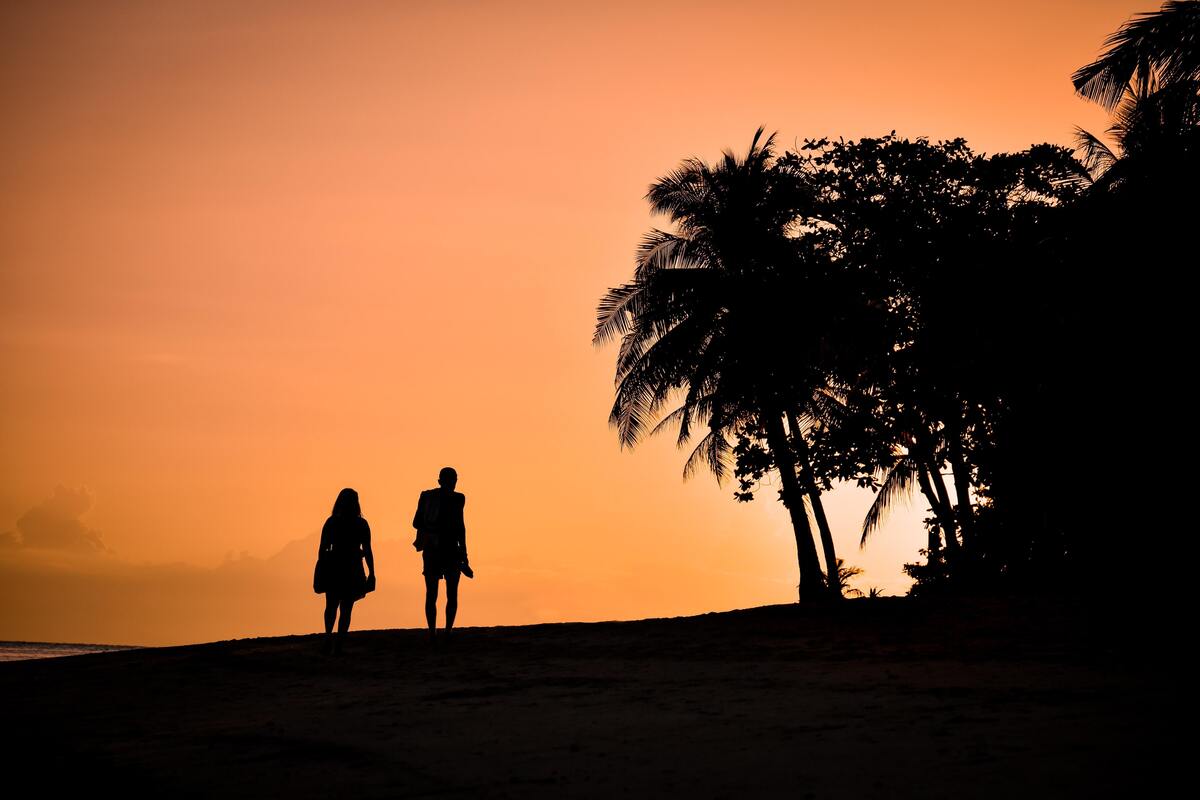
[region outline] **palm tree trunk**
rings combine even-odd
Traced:
[[[947,436],[948,454],[954,479],[959,524],[962,534],[964,550],[969,552],[973,544],[973,513],[969,495],[970,475],[962,445],[962,437],[961,426],[955,417],[947,426]]]
[[[939,536],[939,529],[943,528],[945,524],[939,501],[934,491],[927,467],[923,462],[918,462],[918,481],[922,492],[925,496],[939,523],[929,528],[928,549],[931,558],[941,549],[941,542]],[[949,535],[953,536],[952,529]]]
[[[934,506],[935,513],[941,521],[945,538],[947,552],[957,552],[959,545],[951,502],[939,465],[932,461],[927,470],[937,496],[937,502]]]
[[[767,435],[767,441],[781,480],[782,499],[790,514],[797,546],[797,554],[800,579],[799,602],[818,602],[824,597],[825,587],[810,525],[803,501],[804,494],[797,478],[795,464],[782,421],[782,415],[778,413],[765,413],[763,419]]]
[[[811,504],[821,540],[826,569],[826,584],[831,596],[839,599],[843,597],[837,559],[830,527],[825,514],[820,496],[820,492],[811,468],[808,445],[804,439],[794,413],[790,409],[787,413],[787,420],[797,452],[800,474]]]

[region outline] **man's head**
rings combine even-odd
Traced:
[[[439,473],[438,482],[441,487],[449,491],[455,488],[457,481],[457,473],[455,469],[451,467],[443,467]]]

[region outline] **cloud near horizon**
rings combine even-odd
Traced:
[[[16,548],[61,551],[83,554],[108,553],[112,552],[104,543],[100,532],[87,526],[80,518],[93,506],[93,496],[86,487],[73,488],[57,485],[53,495],[22,514],[16,521],[17,532],[0,532],[0,548],[12,549]]]

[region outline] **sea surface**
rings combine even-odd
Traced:
[[[126,650],[139,648],[135,647],[112,645],[57,643],[19,642],[0,641],[0,662],[48,658]]]

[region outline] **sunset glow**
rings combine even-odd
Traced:
[[[1069,77],[1141,3],[1073,2],[804,4],[644,3],[210,3],[8,4],[0,13],[3,168],[0,172],[0,425],[6,456],[0,470],[0,639],[160,644],[318,630],[323,600],[310,591],[317,534],[340,488],[355,487],[373,532],[380,589],[355,608],[355,629],[421,626],[423,586],[410,523],[418,496],[447,464],[458,469],[475,580],[463,582],[460,626],[666,616],[795,601],[798,568],[792,531],[770,485],[745,505],[705,473],[682,482],[684,457],[668,435],[622,453],[608,420],[616,349],[591,347],[597,298],[631,274],[638,237],[655,224],[643,198],[648,184],[687,157],[744,151],[760,123],[787,149],[807,137],[965,137],[978,152],[1018,150],[1043,141],[1069,144],[1075,126],[1104,131],[1108,113],[1074,96]],[[860,550],[857,545],[870,491],[843,486],[826,503],[842,557],[866,570],[854,585],[901,595],[910,583],[899,568],[924,544],[920,493]]]

